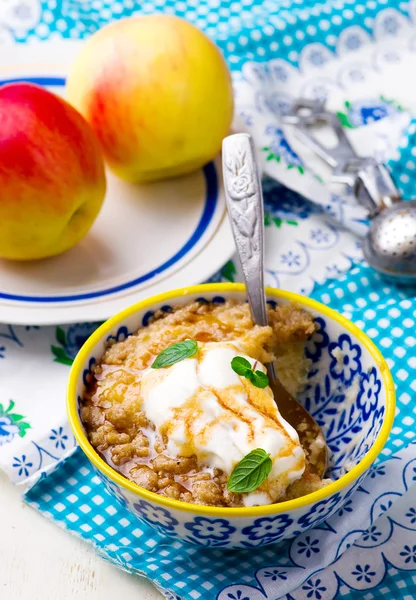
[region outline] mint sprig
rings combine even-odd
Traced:
[[[198,343],[194,340],[185,340],[185,341],[174,344],[163,350],[156,358],[151,367],[157,369],[167,367],[172,365],[196,354],[198,350]]]
[[[269,454],[263,449],[259,448],[252,451],[243,458],[237,465],[232,472],[227,483],[227,489],[232,492],[241,493],[246,493],[254,491],[266,480],[272,469],[273,464]]]
[[[259,370],[254,371],[249,361],[243,357],[237,356],[232,359],[231,364],[232,369],[239,375],[248,379],[249,379],[254,386],[262,389],[267,387],[269,385],[269,381],[267,376],[263,371]]]

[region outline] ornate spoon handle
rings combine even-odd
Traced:
[[[255,324],[262,326],[268,325],[266,301],[264,286],[264,216],[262,190],[256,164],[255,151],[251,136],[247,134],[236,134],[223,139],[223,172],[226,200],[234,237],[244,276],[252,317]],[[283,387],[276,375],[274,364],[268,362],[267,367],[270,387],[281,414],[297,430],[303,447],[308,449],[308,454],[312,453],[311,441],[323,438],[319,426],[307,412]],[[326,469],[327,459],[327,448],[324,441],[315,465],[311,465],[311,469],[322,477]]]
[[[254,145],[250,135],[242,133],[229,136],[223,140],[222,150],[223,170],[226,200],[234,237],[243,272],[253,320],[257,325],[263,326],[268,324],[264,286],[264,241],[263,237],[264,219],[263,201],[261,184],[256,164]]]

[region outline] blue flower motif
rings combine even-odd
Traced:
[[[388,500],[386,503],[380,504],[380,509],[384,512],[388,511],[392,506],[393,504],[391,500]]]
[[[267,542],[272,541],[276,541],[283,536],[284,531],[293,523],[293,520],[286,515],[279,515],[275,517],[267,517],[256,519],[253,525],[246,527],[242,531],[243,535],[248,536],[248,540],[257,541],[261,540]]]
[[[412,507],[408,510],[410,511],[404,515],[409,518],[412,525],[416,523],[416,509]]]
[[[51,434],[48,438],[55,443],[55,448],[57,449],[62,448],[60,449],[65,449],[67,440],[68,440],[68,435],[65,434],[64,431],[63,427],[59,427],[58,429],[53,429],[51,430]]]
[[[245,111],[241,111],[239,114],[240,117],[244,123],[247,127],[251,127],[253,124],[253,118],[251,114]]]
[[[319,50],[313,50],[309,55],[309,62],[315,66],[320,66],[326,63],[326,58],[323,52]]]
[[[310,510],[299,518],[298,522],[302,527],[307,528],[311,527],[315,524],[319,523],[326,519],[333,511],[333,510],[340,501],[341,497],[339,493],[337,493],[332,496],[328,498],[318,502],[314,504]]]
[[[317,317],[314,321],[316,326],[316,330],[306,344],[305,351],[306,357],[310,359],[314,364],[320,360],[322,354],[322,350],[328,346],[329,342],[329,337],[326,331],[326,322],[321,317]]]
[[[310,235],[311,239],[317,243],[318,244],[320,244],[328,242],[329,238],[329,234],[321,229],[317,229],[315,230],[311,230]]]
[[[383,26],[385,32],[393,35],[397,34],[397,33],[399,29],[399,25],[398,21],[395,16],[391,15],[390,15],[385,18],[384,17]]]
[[[352,506],[352,500],[348,500],[341,508],[337,513],[338,517],[342,517],[344,513],[349,513],[353,512]]]
[[[16,457],[13,457],[14,460],[13,467],[17,469],[19,477],[23,476],[24,475],[25,477],[29,476],[30,471],[33,466],[33,463],[28,461],[26,455],[22,455],[20,458]]]
[[[389,62],[398,62],[400,59],[400,54],[394,51],[388,51],[390,52],[385,52],[383,56],[384,60],[388,61]]]
[[[362,411],[362,412],[365,421],[370,415],[377,407],[379,394],[381,389],[381,381],[378,379],[375,367],[373,366],[369,374],[363,373],[360,386],[360,390],[357,399],[357,405]]]
[[[409,545],[405,545],[402,552],[400,552],[400,556],[406,557],[405,559],[405,563],[407,564],[411,562],[411,561],[416,564],[416,544],[411,547]]]
[[[272,93],[265,95],[264,100],[265,106],[273,113],[279,116],[283,116],[289,114],[292,108],[292,101],[288,98],[278,93]],[[256,99],[261,99],[263,92],[256,93]],[[259,104],[256,102],[256,106]]]
[[[384,476],[386,473],[385,469],[385,465],[377,465],[372,468],[370,472],[370,478],[373,479],[377,477],[378,476]]]
[[[344,210],[343,206],[346,204],[346,200],[342,197],[335,194],[331,194],[328,204],[324,206],[324,211],[331,216],[342,223],[344,219]]]
[[[195,517],[193,522],[185,524],[185,528],[189,530],[196,537],[201,539],[226,540],[236,531],[235,527],[231,526],[227,520],[223,519],[216,519],[212,520],[204,517]]]
[[[370,583],[372,578],[377,573],[374,571],[372,571],[370,565],[366,564],[363,568],[362,566],[357,564],[355,568],[357,570],[353,571],[352,570],[352,575],[354,575],[358,581],[364,580],[366,583]]]
[[[269,578],[273,581],[275,581],[278,579],[287,580],[287,571],[283,571],[280,569],[276,568],[274,569],[265,571],[263,575],[267,578]]]
[[[296,254],[295,255],[292,251],[288,251],[288,253],[284,255],[281,255],[281,262],[289,267],[295,266],[299,266],[300,264],[300,255]]]
[[[230,600],[249,600],[251,599],[246,596],[243,596],[243,592],[240,590],[238,590],[234,593],[228,593],[227,596]]]
[[[272,70],[274,74],[279,81],[283,82],[287,81],[288,77],[288,71],[281,65],[275,65]]]
[[[392,104],[386,102],[378,99],[374,99],[370,100],[366,100],[354,102],[350,107],[348,113],[348,117],[351,124],[355,127],[360,127],[364,125],[370,124],[399,112],[398,108]]]
[[[141,499],[139,502],[133,504],[134,508],[138,511],[143,519],[149,524],[168,532],[173,532],[176,525],[178,525],[178,521],[171,515],[169,511],[161,507],[155,506]]]
[[[317,539],[311,540],[311,536],[306,536],[304,541],[300,541],[298,544],[298,554],[305,554],[306,557],[309,558],[315,553],[320,553],[319,544],[319,540]]]
[[[352,34],[350,35],[349,35],[345,42],[345,46],[350,50],[355,50],[360,48],[362,44],[362,42],[360,36],[356,34]]]
[[[377,542],[379,537],[383,534],[377,529],[376,525],[371,525],[363,535],[362,538],[365,542],[370,540],[374,542]]]
[[[311,91],[311,96],[312,94],[313,98],[319,100],[324,101],[327,99],[328,95],[328,88],[323,84],[316,84],[318,85],[314,85]]]
[[[14,7],[14,14],[19,20],[23,21],[27,21],[31,19],[32,17],[32,7],[31,7],[27,4],[23,2]]]
[[[361,371],[361,363],[360,359],[361,355],[361,349],[359,345],[353,343],[349,335],[344,333],[338,338],[338,343],[332,342],[329,346],[329,353],[331,357],[330,370],[331,375],[336,379],[339,379],[347,384],[351,383],[354,376]]]
[[[5,358],[5,353],[6,349],[5,346],[0,346],[0,358]]]
[[[66,353],[70,358],[74,359],[76,356],[79,350],[94,331],[97,329],[98,325],[97,323],[83,323],[70,326],[67,331],[66,338],[66,343],[64,348]]]
[[[268,146],[271,152],[277,156],[280,156],[288,165],[297,166],[302,166],[302,161],[295,151],[292,149],[284,135],[283,129],[271,125],[266,128],[265,133],[266,135],[273,136]]]
[[[1,446],[12,441],[15,436],[19,434],[20,430],[18,426],[14,424],[11,418],[6,415],[2,415],[0,418],[0,446]]]
[[[321,593],[327,591],[326,587],[322,585],[322,581],[319,577],[315,581],[308,579],[306,583],[301,588],[307,592],[307,598],[315,598],[316,600],[320,600],[325,597]]]

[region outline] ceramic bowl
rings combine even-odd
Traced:
[[[156,310],[169,311],[171,306],[184,305],[196,299],[222,303],[228,298],[245,301],[245,286],[238,284],[209,284],[196,286],[159,295],[140,302],[110,319],[97,329],[79,352],[71,371],[67,398],[70,424],[77,440],[111,494],[116,496],[136,517],[166,535],[205,547],[260,547],[296,535],[316,526],[340,509],[350,495],[357,489],[386,442],[393,421],[395,405],[394,386],[387,364],[378,350],[366,335],[348,320],[326,306],[304,297],[275,289],[267,289],[268,303],[281,303],[295,301],[313,314],[318,329],[306,345],[305,352],[311,363],[308,384],[298,398],[321,425],[329,447],[331,460],[328,474],[335,482],[318,491],[300,498],[272,505],[248,508],[216,508],[180,502],[146,490],[129,481],[106,464],[90,444],[80,419],[79,404],[92,367],[102,356],[106,342],[110,339],[122,340],[142,326],[146,326]]]

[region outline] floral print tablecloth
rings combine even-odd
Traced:
[[[168,599],[256,600],[286,596],[287,600],[347,598],[415,597],[416,552],[415,537],[416,525],[414,415],[416,361],[414,357],[416,305],[414,290],[398,290],[381,281],[361,260],[361,240],[367,228],[366,215],[346,190],[338,194],[325,187],[317,162],[304,156],[281,119],[297,94],[327,99],[329,107],[336,110],[354,145],[388,162],[404,197],[414,197],[414,95],[409,74],[416,52],[415,2],[392,0],[300,0],[220,2],[216,0],[152,0],[144,3],[131,0],[7,0],[0,4],[0,47],[12,57],[15,44],[26,43],[32,54],[40,41],[54,45],[86,37],[105,23],[128,15],[162,12],[184,16],[216,39],[232,68],[236,97],[236,125],[253,133],[265,170],[266,283],[311,295],[349,316],[372,337],[385,353],[397,384],[398,409],[392,435],[381,457],[385,462],[374,467],[368,479],[334,519],[296,540],[247,555],[189,548],[167,540],[146,526],[131,522],[130,515],[115,507],[78,449],[66,421],[64,401],[68,369],[78,349],[97,324],[85,323],[55,327],[19,327],[0,323],[0,465],[15,483],[27,487],[26,500],[48,517],[95,545],[97,551],[124,569],[149,576]],[[212,280],[241,280],[238,264],[232,259]],[[216,536],[228,535],[225,524],[218,523]],[[263,523],[257,523],[256,535],[262,535]],[[203,537],[202,529],[192,533]]]

